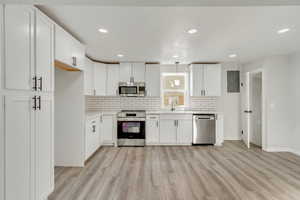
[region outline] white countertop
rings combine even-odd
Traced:
[[[169,110],[159,110],[157,111],[146,111],[147,114],[222,114],[221,112],[209,111],[205,111],[189,110],[177,110],[173,111]]]
[[[157,110],[155,111],[146,111],[146,114],[222,114],[221,112],[211,111],[206,111],[188,110],[177,110],[173,111],[169,110]],[[98,115],[100,116],[102,114],[115,115],[120,111],[87,111],[86,114],[87,117],[93,117]]]

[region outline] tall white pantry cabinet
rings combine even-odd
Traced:
[[[1,169],[0,174],[0,199],[7,200],[45,200],[54,188],[53,130],[54,126],[53,121],[54,107],[53,109],[54,71],[54,24],[43,14],[37,9],[31,6],[7,5],[0,5],[0,15],[1,29],[0,36],[1,52],[0,56],[1,66],[1,87],[0,91],[1,97],[1,104],[0,165]]]

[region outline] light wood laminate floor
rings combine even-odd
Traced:
[[[127,147],[123,148],[105,147],[100,149],[84,168],[63,168],[59,167],[55,169],[55,191],[50,195],[49,200],[159,200],[216,200],[220,199],[227,200],[243,199],[248,200],[300,200],[300,157],[289,153],[270,153],[264,152],[257,148],[246,149],[241,142],[225,142],[224,147],[204,146],[166,147],[149,147],[139,148]]]

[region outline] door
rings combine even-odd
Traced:
[[[146,143],[149,144],[158,144],[159,142],[159,116],[151,115],[149,116],[147,116],[146,127]]]
[[[95,95],[100,96],[104,96],[108,93],[106,91],[107,79],[107,66],[105,64],[99,63],[94,63],[94,81]]]
[[[53,139],[54,128],[53,115],[53,97],[49,96],[37,96],[37,106],[38,108],[36,112],[35,125],[35,165],[36,195],[36,199],[45,199],[51,193],[54,188],[54,178],[53,176],[54,172]]]
[[[33,85],[34,69],[34,49],[33,51],[34,43],[34,33],[33,35],[34,27],[34,10],[26,6],[12,5],[5,5],[5,20],[4,22],[5,30],[5,81],[4,81],[6,89],[31,90]]]
[[[176,133],[177,129],[177,125],[176,120],[172,119],[160,119],[160,132],[159,136],[160,144],[176,144],[177,142],[177,137]]]
[[[151,96],[160,97],[160,65],[146,65],[146,76],[145,74],[146,88],[147,96]]]
[[[134,81],[137,82],[144,82],[145,80],[145,63],[132,63],[132,76],[134,77]]]
[[[196,64],[192,65],[192,66],[190,82],[191,80],[191,96],[203,96],[203,80],[204,76],[203,65],[199,64]]]
[[[130,80],[131,75],[132,77],[132,70],[131,63],[120,63],[120,77],[119,81],[122,82],[129,82]]]
[[[192,144],[192,138],[193,134],[192,125],[192,118],[188,119],[181,119],[177,121],[178,126],[177,133],[177,143],[182,144]]]
[[[241,112],[242,118],[242,139],[248,149],[250,146],[250,126],[251,114],[249,98],[250,98],[250,73],[248,72],[242,74],[242,81],[243,85],[241,88],[241,100],[242,114]]]
[[[85,59],[84,74],[84,95],[94,95],[94,66],[93,62],[87,58]]]
[[[53,84],[54,56],[53,58],[54,50],[54,45],[53,36],[54,26],[46,17],[39,13],[37,13],[36,16],[36,30],[35,28],[36,34],[36,73],[38,84],[37,84],[38,90],[42,91],[51,92],[53,91],[54,82]]]
[[[32,155],[34,151],[34,141],[33,137],[34,127],[34,112],[32,108],[32,96],[5,96],[5,166],[5,199],[10,200],[30,200],[34,199],[33,194],[33,173],[35,172],[33,167],[33,159]]]
[[[119,75],[119,65],[117,64],[110,64],[108,65],[107,66],[107,82],[106,89],[107,87],[106,93],[107,91],[107,96],[117,96],[118,94]]]
[[[113,144],[113,126],[114,128],[113,122],[114,124],[113,116],[109,115],[103,115],[102,117],[100,133],[101,133],[101,140],[103,144]]]
[[[204,95],[207,96],[221,96],[221,65],[215,64],[217,65],[210,64],[208,65],[204,65],[204,82],[203,80],[204,88]]]

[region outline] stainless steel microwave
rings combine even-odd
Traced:
[[[119,92],[119,96],[128,97],[144,97],[146,94],[145,83],[143,82],[121,82],[120,81],[118,90]]]

